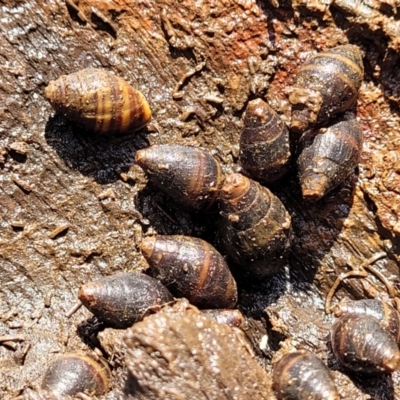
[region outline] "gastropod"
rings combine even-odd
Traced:
[[[42,389],[46,390],[53,393],[61,398],[68,395],[73,396],[79,393],[98,396],[107,392],[110,386],[111,371],[105,361],[101,358],[97,361],[85,354],[81,353],[65,353],[54,361],[47,370],[43,379],[42,385]]]
[[[233,308],[237,301],[237,288],[236,283],[222,255],[211,245],[202,239],[179,235],[163,236],[159,235],[145,238],[141,245],[142,253],[150,265],[149,274],[161,281],[176,297],[185,297],[194,305],[200,308]]]
[[[264,279],[278,272],[286,262],[290,244],[291,224],[291,218],[281,201],[268,189],[241,174],[228,175],[221,190],[220,200],[221,218],[219,225],[219,237],[221,250],[229,259],[240,267],[240,274],[251,279]]]
[[[243,315],[239,310],[235,309],[209,309],[205,310],[201,310],[202,313],[206,315],[220,323],[228,325],[234,327],[241,327],[245,321]]]
[[[304,133],[300,140],[299,144],[301,151],[297,160],[298,174],[303,196],[307,200],[314,201],[318,200],[324,196],[331,190],[337,187],[348,178],[358,164],[362,150],[363,134],[360,126],[354,114],[350,113],[346,113],[344,117],[335,122],[327,128],[321,128],[315,131],[311,130]]]
[[[328,368],[318,357],[311,353],[304,351],[298,351],[287,354],[281,358],[274,368],[273,373],[273,388],[278,400],[341,400],[337,390]]]
[[[370,315],[360,314],[344,314],[333,325],[331,333],[331,344],[333,352],[340,363],[350,370],[355,372],[367,374],[386,373],[390,373],[399,369],[400,365],[400,352],[395,339],[392,334],[382,327],[378,320]]]
[[[218,198],[218,194],[223,182],[223,176],[220,164],[207,152],[199,148],[189,146],[173,144],[166,144],[164,145],[155,145],[139,150],[136,154],[135,161],[146,172],[151,182],[161,189],[178,203],[191,210],[205,210],[210,208]]]
[[[300,68],[296,75],[294,84],[287,89],[289,101],[292,105],[292,113],[291,130],[299,132],[303,132],[314,125],[326,122],[335,115],[349,109],[355,104],[363,78],[364,70],[361,51],[357,45],[341,45],[316,54],[307,60]]]
[[[285,124],[278,115],[266,102],[261,99],[256,99],[249,102],[246,109],[244,120],[244,124],[240,139],[240,146],[239,161],[245,172],[252,178],[258,181],[267,183],[275,181],[284,175],[289,169],[290,153],[289,136],[289,132]]]
[[[78,296],[83,305],[99,319],[112,327],[119,328],[125,328],[130,326],[141,319],[147,314],[158,309],[163,304],[173,301],[173,297],[169,291],[157,280],[145,274],[137,273],[122,273],[105,277],[95,281],[86,283],[79,288]]]
[[[392,334],[399,345],[400,341],[400,314],[394,307],[387,302],[380,299],[372,299],[350,300],[348,299],[341,302],[333,307],[332,311],[336,318],[346,314],[361,315],[368,315],[377,319],[382,327]]]
[[[141,129],[151,118],[151,111],[147,101],[141,92],[135,89],[123,79],[106,70],[93,68],[87,68],[68,75],[63,75],[56,80],[49,83],[44,92],[45,97],[56,111],[69,119],[82,125],[85,129],[102,134],[121,134]]]

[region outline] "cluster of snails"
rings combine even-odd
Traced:
[[[237,288],[236,283],[225,261],[215,248],[203,240],[184,236],[156,236],[147,238],[142,242],[142,252],[151,266],[148,272],[155,277],[140,273],[122,273],[106,277],[94,282],[88,282],[80,288],[78,296],[83,305],[100,320],[115,328],[125,328],[140,320],[148,313],[156,311],[161,305],[172,301],[176,298],[185,297],[194,305],[202,309],[233,309],[237,302]]]
[[[167,288],[162,285],[159,281],[145,274],[139,273],[123,273],[106,277],[94,282],[88,282],[80,288],[78,296],[82,303],[86,307],[101,321],[107,326],[115,328],[124,329],[143,319],[147,314],[157,312],[161,306],[169,302],[173,302],[174,298]],[[54,361],[49,367],[43,379],[42,389],[57,396],[65,396],[83,393],[97,396],[106,393],[110,386],[111,373],[106,361],[100,357],[95,360],[87,354],[73,353],[66,353]],[[222,281],[211,282],[211,291],[215,290],[215,295],[207,291],[203,292],[197,288],[185,289],[188,297],[195,305],[198,301],[206,306],[211,303],[220,307],[232,307],[236,304],[237,298],[236,284],[226,267],[228,284],[226,288],[227,294],[218,285]],[[240,327],[245,319],[238,309],[222,309],[203,309],[202,313],[220,323],[235,327]],[[211,258],[220,258],[220,260],[210,260],[211,268],[220,261],[224,262],[218,252],[205,242],[201,241],[205,245],[210,247]],[[187,266],[191,273],[197,273],[195,264]],[[183,262],[180,266],[182,271],[185,268]],[[210,299],[204,294],[210,294]],[[172,244],[176,241],[170,239]]]
[[[348,111],[356,102],[364,72],[361,53],[358,47],[351,45],[344,45],[314,55],[303,64],[297,73],[294,84],[287,89],[288,99],[292,106],[291,137],[285,125],[271,107],[260,99],[249,102],[244,119],[244,127],[240,142],[240,162],[246,174],[263,183],[270,183],[282,177],[288,171],[292,148],[297,157],[297,166],[303,197],[311,201],[318,200],[345,180],[358,164],[362,146],[362,132],[354,114]]]
[[[79,291],[78,296],[84,306],[107,326],[115,328],[124,329],[143,319],[147,314],[157,312],[161,306],[169,302],[173,302],[174,298],[167,288],[156,279],[142,273],[121,273],[82,285]],[[193,246],[192,250],[199,256],[201,246],[205,247],[209,254],[209,267],[216,272],[219,276],[215,282],[206,274],[206,281],[202,282],[204,287],[195,287],[178,284],[172,290],[176,297],[186,297],[194,304],[205,307],[214,306],[222,308],[203,309],[202,313],[220,323],[235,327],[240,327],[245,319],[238,309],[228,309],[236,306],[237,296],[236,284],[227,267],[221,255],[207,243],[199,239],[186,238]],[[75,395],[80,392],[95,395],[105,394],[110,386],[110,371],[105,361],[101,357],[97,361],[88,355],[76,353],[66,353],[51,364],[44,377],[42,384],[42,389],[59,396]],[[196,264],[199,260],[192,254],[192,263],[186,263],[185,259],[173,264],[177,269],[176,273],[186,275],[193,282],[193,275],[198,275],[202,271]],[[165,245],[167,249],[172,251],[176,249],[176,237],[154,239],[159,247]],[[162,270],[172,253],[167,251],[163,255],[159,254],[154,261],[161,274]],[[146,243],[144,253],[151,257],[155,247],[154,243]],[[225,269],[225,274],[221,279],[221,274],[219,268]],[[173,246],[168,249],[168,244]]]
[[[333,310],[334,315],[338,318],[332,326],[330,342],[333,353],[339,362],[349,371],[369,376],[384,373],[390,373],[400,368],[400,353],[398,345],[400,341],[400,314],[395,308],[386,302],[379,299],[367,299],[354,301],[346,300],[335,306]],[[328,368],[317,356],[305,351],[300,351],[287,354],[280,359],[274,367],[273,376],[273,388],[278,400],[304,400],[308,399],[323,400],[339,400],[340,397]]]
[[[291,218],[280,200],[268,189],[254,180],[267,184],[280,178],[288,171],[293,149],[297,156],[297,169],[304,199],[318,200],[346,179],[357,165],[362,145],[362,132],[353,113],[346,112],[355,104],[363,76],[363,67],[360,49],[352,45],[344,45],[313,56],[299,69],[294,85],[288,90],[289,100],[292,106],[291,138],[288,129],[276,113],[261,99],[250,101],[245,112],[243,130],[241,135],[239,160],[245,175],[235,173],[224,177],[219,163],[207,152],[198,148],[180,145],[156,145],[137,151],[135,160],[152,182],[185,208],[197,211],[206,210],[218,203],[220,213],[219,230],[219,247],[231,265],[237,266],[240,276],[254,280],[265,279],[278,272],[286,262],[290,244]],[[223,257],[215,248],[203,240],[181,236],[157,236],[144,239],[141,245],[141,252],[151,266],[147,274],[119,274],[88,283],[80,288],[78,298],[97,318],[114,327],[126,328],[176,297],[185,297],[198,308],[225,309],[234,308],[237,302],[237,288],[236,283]],[[106,71],[95,69],[88,69],[51,81],[45,90],[45,96],[57,112],[93,131],[102,134],[120,134],[140,129],[151,119],[151,111],[143,95],[123,80]],[[322,367],[314,366],[317,361],[303,354],[294,356],[290,362],[323,371]],[[340,335],[347,335],[347,323],[339,319],[333,328],[332,341],[340,341]],[[283,365],[276,370],[283,374],[294,374],[304,366],[288,368]],[[242,315],[235,314],[233,325],[242,320]],[[342,350],[332,346],[335,354]],[[283,394],[282,399],[293,398]]]

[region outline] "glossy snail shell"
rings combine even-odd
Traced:
[[[144,238],[140,248],[150,266],[149,273],[160,281],[177,297],[186,297],[192,304],[202,308],[233,308],[237,301],[237,290],[236,283],[224,259],[216,249],[205,241],[197,238],[175,235],[170,236],[156,236]]]
[[[281,201],[268,189],[260,185],[256,182],[240,174],[230,174],[226,179],[221,191],[221,218],[219,226],[219,233],[221,252],[229,257],[231,261],[242,267],[239,271],[242,275],[251,279],[263,279],[276,273],[286,262],[290,239],[291,218]]]
[[[219,189],[222,186],[223,176],[219,163],[207,152],[201,149],[189,146],[179,145],[168,144],[164,145],[156,145],[137,151],[135,159],[136,163],[143,168],[152,182],[185,208],[195,210],[202,210],[210,208],[217,198]]]
[[[100,320],[105,322],[110,326],[118,328],[125,328],[142,319],[146,314],[158,309],[160,305],[172,301],[173,298],[169,291],[159,282],[155,279],[144,274],[136,273],[122,273],[106,277],[93,282],[89,282],[81,286],[78,293],[78,297],[82,304]]]
[[[273,373],[273,389],[278,400],[341,400],[328,369],[325,365],[317,356],[305,351],[299,351],[287,354],[281,358],[274,368]]]
[[[315,201],[323,197],[326,193],[340,185],[354,170],[358,164],[362,150],[363,134],[354,114],[349,113],[328,128],[321,128],[317,132],[311,131],[305,132],[300,140],[300,146],[302,149],[297,161],[298,173],[303,196],[306,200]]]
[[[283,176],[289,169],[290,152],[289,139],[289,132],[286,126],[275,111],[265,102],[261,99],[257,99],[249,102],[245,112],[244,125],[241,135],[240,142],[240,151],[239,158],[241,166],[250,177],[261,182],[272,182]]]
[[[289,101],[292,105],[292,118],[291,127],[294,131],[303,132],[313,125],[326,122],[334,115],[347,110],[355,104],[363,78],[364,70],[361,51],[356,45],[342,45],[314,55],[301,66],[296,76],[294,85],[288,89]]]
[[[235,310],[225,309],[209,309],[205,310],[201,310],[202,313],[211,318],[215,320],[219,323],[228,325],[234,327],[240,327],[244,322],[244,318],[242,313],[238,310],[234,309]]]
[[[336,305],[332,310],[336,318],[346,314],[361,315],[368,315],[377,319],[382,327],[392,334],[399,345],[400,341],[400,314],[394,307],[386,302],[379,299],[364,299],[360,300],[349,300],[343,301]]]
[[[366,374],[389,373],[399,369],[400,365],[400,352],[395,339],[392,334],[383,328],[377,319],[369,315],[345,314],[338,319],[333,325],[331,333],[331,343],[333,352],[342,365],[353,371]]]
[[[67,75],[63,75],[56,80],[49,83],[44,92],[46,98],[55,110],[69,119],[82,125],[85,129],[102,134],[119,134],[139,130],[151,119],[151,113],[149,105],[141,92],[136,90],[123,79],[106,70],[89,68]]]
[[[50,366],[46,372],[42,384],[42,388],[59,396],[75,395],[80,392],[91,395],[102,395],[109,390],[111,373],[107,364],[103,359],[96,361],[92,358],[84,354],[76,353],[67,353],[57,358]]]

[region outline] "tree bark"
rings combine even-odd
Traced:
[[[190,235],[206,239],[216,246],[216,214],[197,215],[184,211],[152,186],[134,161],[135,151],[150,144],[177,143],[204,147],[221,162],[226,173],[238,169],[238,141],[246,102],[259,96],[265,99],[289,123],[290,109],[285,92],[299,66],[314,52],[349,42],[360,46],[364,53],[365,76],[358,100],[357,113],[364,132],[364,146],[359,169],[344,185],[316,204],[307,204],[302,200],[295,171],[271,188],[288,208],[293,220],[293,240],[288,271],[255,288],[242,287],[239,306],[250,320],[249,336],[257,348],[267,371],[271,371],[271,360],[282,341],[290,339],[294,347],[323,352],[322,359],[331,359],[324,340],[332,320],[324,311],[326,296],[339,274],[359,270],[361,265],[376,254],[384,253],[371,266],[388,280],[397,295],[400,254],[400,171],[399,100],[398,11],[390,0],[362,7],[348,2],[332,1],[329,7],[321,2],[233,0],[195,2],[191,0],[126,1],[62,0],[16,2],[3,0],[1,4],[0,45],[0,207],[1,223],[0,246],[0,334],[21,338],[0,344],[0,397],[6,399],[21,395],[27,387],[39,387],[47,365],[58,352],[83,350],[98,343],[81,326],[91,315],[82,307],[69,318],[65,315],[77,301],[77,292],[82,283],[113,273],[147,268],[138,248],[142,236],[154,233]],[[108,138],[87,132],[54,113],[42,94],[49,81],[87,67],[105,68],[126,79],[148,98],[153,115],[152,123],[137,134]],[[363,391],[375,399],[400,398],[399,375],[352,383],[338,367],[334,377],[343,398],[357,398]],[[346,297],[359,298],[387,292],[387,287],[371,271],[366,277],[350,278],[340,284],[332,302]],[[122,377],[116,365],[114,389],[103,398],[117,398]],[[268,343],[260,347],[261,336],[268,335]]]

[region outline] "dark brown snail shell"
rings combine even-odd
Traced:
[[[206,310],[201,310],[202,313],[217,321],[219,323],[225,324],[234,327],[239,327],[243,324],[244,320],[243,314],[239,310],[233,309],[235,310],[223,309],[208,309]]]
[[[396,341],[400,344],[400,314],[394,307],[386,302],[379,299],[364,299],[360,300],[347,300],[336,305],[332,310],[335,316],[338,317],[348,314],[363,315],[368,315],[377,319],[382,327],[392,334]]]
[[[296,76],[294,85],[288,89],[289,100],[292,105],[292,118],[291,127],[294,131],[303,132],[311,126],[328,121],[333,115],[348,110],[356,101],[363,78],[364,72],[361,50],[355,45],[342,45],[316,54],[306,61],[300,68]]]
[[[82,393],[99,396],[105,393],[109,390],[111,373],[105,361],[101,359],[97,361],[87,355],[78,353],[67,353],[57,358],[50,366],[46,372],[42,384],[42,388],[59,396],[75,395],[82,392]]]
[[[273,372],[273,389],[278,400],[341,400],[328,369],[322,361],[316,356],[308,352],[302,351],[287,354],[275,365]]]
[[[281,202],[271,191],[252,180],[240,174],[231,174],[226,178],[225,183],[221,190],[221,220],[219,226],[219,232],[220,244],[222,253],[227,255],[233,262],[242,267],[239,273],[251,279],[263,279],[274,274],[285,264],[289,247],[291,222],[290,216]]]
[[[157,236],[144,238],[140,248],[150,266],[149,273],[160,281],[177,297],[186,297],[192,304],[202,308],[233,308],[237,301],[237,290],[236,283],[224,259],[215,248],[203,240],[197,238],[175,235],[177,236]]]
[[[137,151],[135,159],[136,163],[143,168],[148,175],[151,181],[171,197],[178,203],[189,209],[198,210],[210,208],[217,198],[219,189],[222,185],[223,177],[220,165],[210,154],[201,149],[193,147],[181,145],[167,145],[156,145]]]
[[[144,274],[136,273],[122,273],[116,275],[105,277],[93,282],[89,282],[83,285],[79,290],[78,296],[83,305],[100,320],[105,322],[110,326],[117,328],[125,328],[140,320],[148,313],[156,309],[163,304],[172,301],[173,298],[169,291],[159,282],[155,279]]]
[[[289,169],[290,152],[289,139],[289,132],[286,126],[275,111],[265,102],[261,99],[257,99],[249,102],[245,112],[244,125],[241,135],[240,142],[240,151],[239,158],[241,166],[250,177],[261,182],[272,182],[283,176]]]
[[[377,319],[368,315],[345,314],[334,323],[331,333],[331,345],[334,354],[340,363],[352,371],[366,374],[389,373],[399,369],[400,363],[400,352],[395,339],[392,334],[383,328]]]
[[[323,197],[326,193],[340,185],[352,172],[358,164],[362,148],[363,136],[362,131],[354,115],[352,114],[346,114],[344,118],[335,123],[328,128],[322,128],[318,130],[316,134],[312,131],[305,132],[300,141],[300,146],[302,149],[297,161],[298,173],[304,199],[315,201]]]
[[[143,127],[151,119],[151,113],[149,105],[140,91],[136,90],[123,79],[106,70],[89,68],[67,75],[63,75],[56,80],[49,83],[44,92],[46,98],[57,112],[62,114],[69,119],[82,125],[88,130],[102,134],[113,134],[124,133],[137,130]]]

